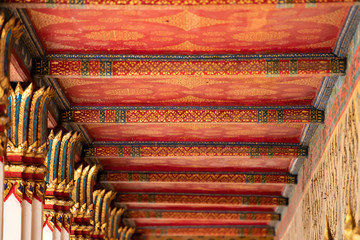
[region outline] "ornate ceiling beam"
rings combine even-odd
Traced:
[[[202,76],[207,75],[220,76],[229,75],[233,75],[245,77],[258,76],[266,77],[307,76],[311,75],[324,76],[333,76],[344,75],[346,68],[346,59],[337,57],[331,54],[301,55],[274,55],[236,56],[233,58],[219,58],[215,55],[212,60],[205,57],[198,56],[194,59],[184,59],[171,56],[171,59],[147,59],[143,56],[133,59],[125,59],[111,58],[111,55],[102,58],[91,55],[96,59],[87,58],[75,55],[69,59],[51,59],[47,58],[36,63],[36,68],[37,74],[44,76],[61,77],[70,77],[105,78],[129,76],[148,76],[161,75],[165,76],[188,75]]]
[[[133,202],[156,203],[171,203],[194,204],[223,204],[251,206],[257,205],[270,206],[286,206],[288,202],[288,199],[280,196],[267,196],[233,195],[229,195],[223,194],[213,195],[185,194],[163,194],[149,193],[145,194],[139,193],[128,193],[130,194],[121,193],[118,197],[117,201],[125,204]]]
[[[100,176],[100,181],[108,183],[113,182],[176,182],[207,183],[211,182],[226,183],[249,183],[247,184],[255,183],[264,184],[268,183],[277,184],[296,184],[297,178],[295,175],[286,174],[284,173],[280,174],[268,173],[222,173],[180,172],[129,172],[120,171],[116,172],[103,172]]]
[[[323,1],[315,0],[310,1],[308,0],[272,0],[258,1],[254,0],[250,1],[236,0],[219,0],[221,1],[203,0],[182,1],[172,0],[126,0],[122,1],[116,0],[87,0],[83,1],[63,0],[35,0],[31,1],[25,0],[5,0],[3,5],[6,7],[21,7],[32,8],[63,7],[97,9],[111,8],[112,9],[126,5],[173,5],[195,6],[200,5],[223,5],[227,4],[244,5],[276,5],[292,7],[299,5],[308,5],[323,4],[321,3],[329,4],[333,4],[351,5],[358,1],[354,0],[351,0],[345,4],[343,0],[321,0]]]
[[[126,107],[121,108],[111,107],[97,107],[89,109],[83,107],[62,112],[62,122],[72,122],[81,124],[92,123],[117,123],[121,124],[126,123],[210,123],[303,123],[324,123],[324,111],[310,108],[284,108],[280,107],[266,108],[246,108],[240,109],[235,107],[231,108],[202,107],[198,108],[180,107],[176,108]]]
[[[307,157],[308,148],[303,146],[295,145],[287,145],[269,144],[265,145],[261,144],[246,144],[215,143],[207,144],[199,142],[197,145],[184,143],[172,144],[163,144],[155,142],[156,143],[136,143],[136,145],[128,144],[123,145],[122,143],[111,145],[92,145],[84,149],[85,157],[111,158],[136,157],[164,157],[177,156],[181,157],[190,156],[228,156],[251,157],[255,158],[264,157],[268,158],[275,157]]]

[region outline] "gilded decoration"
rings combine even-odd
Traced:
[[[284,123],[322,123],[324,118],[324,112],[320,110],[310,109],[284,109],[280,110],[274,109],[260,110],[253,108],[255,109],[237,110],[220,110],[216,109],[206,110],[194,110],[190,109],[182,110],[150,110],[116,109],[94,110],[71,110],[62,113],[62,120],[67,122],[86,123],[200,123],[198,122],[207,123],[209,122],[214,123]]]
[[[22,25],[19,20],[18,20],[13,17],[7,20],[3,11],[0,14],[0,104],[2,107],[2,109],[6,109],[8,102],[8,97],[10,85],[9,83],[10,75],[10,63],[11,49],[13,45],[14,41],[20,38],[22,34]],[[8,127],[9,119],[4,110],[0,111],[0,154],[1,158],[0,161],[3,161],[3,156],[5,155],[7,140],[4,130]]]
[[[77,146],[81,139],[81,134],[74,132],[69,132],[63,135],[62,131],[60,131],[55,135],[53,131],[51,131],[48,137],[48,142],[49,148],[45,160],[45,164],[49,171],[45,178],[46,184],[45,208],[49,211],[53,211],[56,217],[55,226],[61,230],[62,225],[67,232],[71,233],[71,225],[73,214],[75,215],[74,210],[78,205],[74,206],[75,202],[71,199],[71,193],[76,189],[74,189],[77,177],[77,173],[74,169],[74,158]]]
[[[25,187],[24,192],[25,195],[25,199],[31,203],[32,199],[33,199],[33,195],[35,186],[35,182],[33,181],[25,181],[24,183]]]
[[[95,207],[95,210],[93,218],[94,224],[94,229],[91,234],[91,236],[95,236],[104,237],[110,238],[114,232],[114,228],[117,229],[120,227],[120,218],[124,210],[118,209],[111,209],[110,206],[116,195],[116,192],[103,190],[96,190],[93,194],[94,203]]]
[[[276,0],[254,0],[250,1],[234,0],[217,0],[219,1],[203,0],[182,1],[174,0],[127,0],[123,1],[115,0],[110,0],[102,1],[92,0],[81,2],[74,2],[70,0],[54,0],[51,4],[65,4],[74,7],[79,7],[83,8],[87,6],[89,9],[93,5],[111,6],[113,8],[119,5],[157,5],[182,5],[186,6],[205,5],[213,5],[217,6],[226,5],[250,5],[254,4],[259,5],[259,4],[266,5],[284,5],[288,4],[291,6],[294,4],[305,4],[309,2],[302,0],[293,1],[291,0],[282,1]],[[27,0],[8,0],[7,3],[20,3],[33,4]],[[35,3],[41,4],[45,7],[48,2],[47,0],[40,0]],[[318,3],[335,2],[343,2],[341,1],[335,1],[323,0]],[[312,3],[316,4],[317,0]],[[93,15],[98,16],[98,13]],[[348,2],[354,2],[353,0]]]
[[[225,75],[256,76],[296,76],[312,74],[319,74],[324,76],[344,74],[346,61],[342,58],[314,59],[280,59],[262,59],[234,61],[157,61],[122,61],[116,60],[98,61],[98,68],[90,68],[90,61],[93,65],[94,60],[84,60],[80,61],[72,60],[56,60],[58,59],[43,60],[37,63],[38,74],[42,75],[63,76],[86,76],[99,77],[104,76],[108,77],[158,75],[170,76],[181,75],[194,75],[201,76],[208,75],[221,76]]]
[[[9,139],[7,146],[7,152],[9,156],[22,156],[42,158],[45,157],[47,128],[46,126],[47,122],[47,113],[48,103],[54,94],[54,91],[51,87],[47,88],[41,88],[35,91],[33,90],[33,86],[31,83],[24,91],[19,82],[15,89],[9,88],[9,105],[7,111],[11,119],[11,126],[7,131],[7,135]],[[14,161],[12,157],[9,161]]]
[[[94,208],[95,202],[93,202],[93,186],[95,182],[95,178],[97,173],[99,169],[99,165],[89,166],[91,165],[85,166],[81,165],[75,170],[74,179],[74,187],[72,191],[72,198],[75,203],[70,210],[74,218],[74,221],[71,226],[79,231],[72,231],[72,237],[83,238],[89,237],[90,232],[94,233],[94,220],[93,222],[94,214]],[[78,230],[82,228],[82,231]],[[96,233],[96,235],[100,233]]]
[[[183,143],[175,144],[167,146],[149,145],[131,146],[101,145],[91,146],[85,149],[85,157],[154,157],[177,156],[239,156],[255,158],[261,157],[265,157],[269,158],[286,156],[293,157],[307,157],[308,147],[298,146],[275,145],[277,146],[267,145],[256,146],[252,145],[220,145],[216,144],[205,146],[196,146],[190,145],[185,147]]]
[[[345,221],[344,232],[344,236],[346,240],[359,240],[360,238],[360,226],[358,225],[356,225],[352,210],[350,204],[351,204],[349,200],[349,202],[346,217]]]
[[[24,189],[24,181],[19,179],[15,180],[9,180],[5,179],[4,182],[4,202],[9,197],[11,193],[14,194],[14,195],[18,200],[20,203],[23,199]]]
[[[45,208],[43,215],[43,225],[45,226],[47,225],[51,228],[49,229],[53,229],[55,225],[55,211],[51,210],[46,210]]]

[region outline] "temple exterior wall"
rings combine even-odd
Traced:
[[[343,77],[339,77],[327,105],[325,113],[325,125],[319,126],[311,141],[309,148],[309,158],[305,160],[298,176],[298,182],[291,198],[290,203],[281,223],[278,227],[276,239],[289,240],[317,240],[324,239],[325,219],[328,219],[331,232],[334,239],[343,239],[345,218],[349,200],[357,222],[360,216],[359,178],[360,148],[360,87],[358,83],[360,70],[360,26],[357,31],[350,46],[348,58],[347,74]]]

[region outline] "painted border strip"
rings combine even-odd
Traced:
[[[165,146],[149,145],[135,145],[131,146],[121,145],[112,146],[100,145],[90,146],[84,149],[85,157],[113,157],[117,158],[130,157],[163,157],[198,156],[235,156],[257,158],[264,157],[268,158],[277,157],[306,157],[308,152],[308,148],[303,146],[269,145],[253,145],[239,144],[238,146],[220,145],[197,146],[189,145],[169,145]]]
[[[202,194],[198,195],[194,194],[157,194],[159,193],[153,194],[129,193],[120,193],[118,197],[117,201],[126,203],[127,202],[150,203],[172,203],[195,204],[199,203],[206,204],[226,204],[252,206],[256,206],[260,205],[265,206],[286,206],[288,203],[288,199],[281,196],[257,196],[220,194],[221,195],[209,194]]]
[[[323,123],[324,119],[324,113],[322,110],[310,109],[277,109],[259,110],[255,108],[254,109],[240,110],[215,110],[211,109],[197,110],[188,109],[178,110],[165,110],[160,109],[154,110],[139,110],[127,109],[121,110],[115,109],[103,109],[99,108],[98,110],[70,110],[62,112],[62,122],[73,122],[82,124],[89,123],[195,123],[209,123],[207,122],[216,123]]]
[[[193,182],[195,183],[200,182],[207,183],[212,182],[231,183],[264,184],[268,183],[279,184],[296,184],[297,180],[297,176],[284,173],[280,174],[274,174],[264,173],[258,174],[248,173],[236,174],[232,173],[228,174],[216,173],[188,173],[184,172],[180,173],[176,172],[105,172],[99,175],[100,181],[113,182],[182,182]]]
[[[194,211],[165,211],[143,210],[127,210],[124,216],[126,218],[155,218],[190,219],[215,219],[238,220],[252,220],[254,221],[259,220],[276,221],[280,221],[282,215],[272,212],[238,212],[234,213],[224,212],[210,212],[198,211],[200,212]]]
[[[153,55],[115,54],[53,54],[49,54],[44,57],[44,60],[99,60],[112,61],[110,60],[125,61],[160,61],[164,60],[169,61],[178,61],[182,60],[184,61],[219,60],[226,61],[249,60],[264,59],[271,60],[271,59],[275,60],[288,59],[292,60],[301,59],[336,59],[339,57],[331,53],[293,53],[289,54],[285,53],[283,54],[253,54],[249,55],[237,54],[226,54],[190,55]]]
[[[324,58],[322,59],[295,59],[297,60],[287,59],[278,60],[270,59],[261,59],[234,61],[131,61],[109,60],[105,61],[93,60],[42,60],[36,63],[36,70],[39,75],[58,77],[106,77],[138,76],[161,75],[167,76],[184,75],[194,75],[198,76],[209,75],[221,75],[256,76],[271,77],[286,76],[315,75],[325,76],[344,75],[346,67],[346,59],[342,58]]]
[[[18,6],[29,8],[39,7],[46,8],[52,8],[62,6],[67,6],[70,8],[97,8],[112,7],[128,5],[165,5],[169,6],[174,5],[188,6],[209,5],[277,5],[280,7],[294,7],[294,5],[309,5],[311,6],[316,4],[333,3],[345,4],[349,5],[357,2],[357,0],[346,1],[344,0],[268,0],[260,1],[253,0],[249,1],[235,0],[219,0],[215,1],[211,0],[193,0],[189,1],[181,0],[182,1],[174,0],[106,0],[33,0],[29,2],[28,0],[5,0],[4,7],[20,7]]]

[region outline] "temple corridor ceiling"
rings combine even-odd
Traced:
[[[127,209],[122,221],[125,225],[136,226],[135,240],[273,240],[276,233],[276,227],[289,202],[292,188],[297,182],[297,174],[302,163],[307,158],[309,139],[324,121],[324,108],[337,78],[346,72],[346,54],[355,26],[359,22],[360,10],[352,2],[332,1],[229,1],[214,1],[136,0],[123,1],[7,0],[8,14],[14,14],[21,19],[26,29],[20,42],[33,57],[32,70],[12,64],[13,81],[29,81],[26,71],[38,85],[52,85],[56,90],[51,115],[60,127],[81,132],[84,137],[82,145],[81,161],[101,164],[97,184],[117,192],[116,205]],[[22,57],[17,49],[18,60]]]

